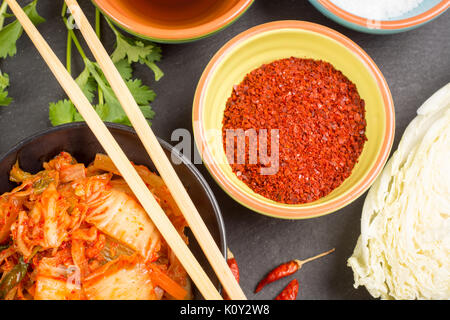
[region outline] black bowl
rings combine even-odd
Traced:
[[[35,173],[41,170],[43,162],[48,161],[62,151],[69,152],[78,161],[87,165],[94,160],[96,153],[105,152],[96,138],[85,123],[80,122],[50,128],[20,142],[5,154],[0,157],[0,195],[11,190],[17,185],[9,181],[9,172],[14,163],[19,160],[20,166],[26,171]],[[167,155],[172,162],[172,156],[179,164],[173,163],[175,170],[180,178],[223,255],[226,256],[226,243],[224,223],[216,200],[206,181],[192,163],[164,140],[158,139]],[[152,171],[157,171],[136,134],[129,126],[107,123],[108,128],[129,159],[135,163],[145,165]],[[210,278],[216,286],[220,288],[219,282],[193,235],[188,231],[189,247]],[[202,298],[196,289],[194,293],[196,298]]]

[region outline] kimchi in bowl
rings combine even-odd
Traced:
[[[26,202],[15,198],[14,202],[20,202],[21,209],[15,224],[11,225],[8,240],[0,243],[0,259],[4,259],[5,247],[15,252],[10,254],[9,260],[10,268],[3,263],[0,273],[1,281],[5,279],[14,267],[19,269],[27,262],[26,273],[19,285],[14,286],[15,292],[3,290],[6,285],[1,286],[0,298],[57,299],[61,298],[88,299],[141,299],[164,298],[171,299],[175,297],[167,290],[161,290],[164,285],[158,285],[158,274],[170,284],[171,279],[164,278],[164,275],[172,275],[172,281],[179,282],[175,275],[185,272],[178,273],[174,272],[170,273],[172,266],[181,267],[170,254],[170,249],[165,247],[165,243],[162,238],[158,238],[162,249],[158,253],[158,259],[143,259],[142,250],[135,249],[129,256],[120,251],[120,245],[127,248],[129,238],[149,238],[156,233],[161,237],[155,230],[149,230],[144,223],[142,228],[136,228],[133,236],[121,237],[123,230],[116,233],[101,229],[113,225],[119,226],[128,224],[129,220],[136,220],[136,210],[143,218],[148,218],[130,191],[128,187],[118,173],[102,172],[96,168],[96,161],[103,159],[107,165],[109,158],[105,156],[101,156],[104,152],[101,146],[85,123],[74,123],[48,129],[20,142],[5,154],[0,157],[0,195],[11,192],[16,187],[16,193],[10,193],[10,198],[27,194]],[[44,195],[51,187],[47,187],[41,194],[36,190],[38,182],[45,179],[41,177],[35,182],[23,188],[24,183],[10,181],[10,176],[17,181],[30,176],[34,176],[43,169],[45,163],[45,172],[56,172],[56,182],[48,183],[57,185],[57,204],[55,210],[58,214],[59,199],[66,198],[66,186],[69,191],[75,190],[76,196],[78,196],[76,185],[82,185],[81,192],[82,196],[89,193],[91,189],[85,188],[91,180],[85,183],[86,179],[104,176],[111,177],[108,184],[117,194],[121,194],[119,201],[110,201],[109,207],[114,207],[115,212],[113,218],[107,218],[102,225],[96,224],[93,219],[80,220],[80,227],[72,228],[54,250],[42,247],[40,236],[34,237],[34,229],[28,232],[25,239],[18,236],[22,229],[30,227],[20,223],[20,219],[30,219],[30,224],[36,226],[35,211],[41,208],[43,213],[38,220],[43,222],[44,228],[39,230],[44,230],[42,238],[47,242],[47,235],[46,222],[51,210],[45,210]],[[226,256],[226,245],[224,225],[219,207],[210,188],[204,179],[191,162],[177,152],[174,148],[164,141],[160,140],[161,145],[172,162],[175,170],[183,183],[206,225],[224,256]],[[86,272],[81,268],[82,280],[78,287],[82,288],[82,295],[68,297],[64,296],[69,276],[55,275],[42,271],[40,267],[44,259],[50,260],[66,249],[65,254],[72,263],[78,266],[74,255],[75,239],[74,233],[79,231],[87,237],[80,250],[84,257]],[[136,166],[148,173],[158,173],[134,131],[126,126],[114,124],[107,124],[109,129],[128,157]],[[90,231],[82,231],[94,229],[97,235],[102,234],[106,238],[110,237],[118,243],[119,247],[109,246],[111,255],[109,260],[104,259],[104,253],[101,257],[107,262],[101,266],[96,258],[89,260],[88,250],[95,249],[96,241],[90,248]],[[220,284],[188,227],[183,227],[190,249],[215,285],[219,288]],[[54,161],[55,157],[63,161],[69,159],[69,165],[82,167],[87,178],[68,179],[63,171],[58,169],[59,162]],[[176,227],[180,218],[184,221],[181,214],[173,214],[177,210],[167,211],[164,207],[169,203],[167,194],[160,197],[152,184],[146,183]],[[181,285],[189,295],[183,295],[184,299],[200,298],[202,297],[185,273],[187,286]],[[137,284],[128,284],[126,278],[132,275],[137,264],[144,265]],[[19,242],[33,243],[38,242],[31,251],[38,251],[40,255],[27,255]],[[109,209],[103,198],[98,197],[99,206],[103,210],[98,217],[106,216]],[[0,208],[0,237],[5,225],[5,214],[8,210]],[[122,287],[109,290],[108,286],[115,281],[123,283]],[[74,216],[74,209],[68,210],[56,216],[56,220],[67,214]],[[141,290],[147,283],[151,284],[153,292],[149,295],[149,290]],[[166,190],[162,180],[156,175],[151,174],[163,186],[161,190]],[[87,209],[86,217],[91,217],[91,207],[83,203]],[[64,262],[61,267],[68,275],[71,270],[66,270],[68,265]],[[144,242],[143,250],[147,250],[152,241]],[[56,264],[51,266],[53,272],[59,268]],[[0,205],[11,205],[1,199]],[[144,291],[148,295],[138,296],[140,291]],[[156,273],[146,278],[146,273],[151,273]],[[159,293],[154,294],[155,288],[159,288]],[[112,193],[108,193],[106,199],[110,199]],[[99,267],[94,264],[91,269],[91,263],[98,263]],[[28,189],[33,189],[31,197]],[[110,297],[107,292],[115,292]],[[49,167],[55,167],[56,162],[56,168],[50,171]],[[88,287],[89,282],[96,285]],[[122,205],[129,202],[132,206]],[[91,289],[90,296],[86,292]],[[54,228],[56,234],[59,228]],[[128,257],[138,257],[133,260]],[[39,263],[35,261],[39,257]],[[156,265],[156,271],[152,268]],[[60,226],[57,221],[56,226]],[[12,167],[15,171],[11,172]]]

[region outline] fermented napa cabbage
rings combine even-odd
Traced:
[[[450,143],[450,82],[426,101],[417,111],[418,115],[407,128],[396,151],[370,190],[364,204],[361,222],[361,234],[353,254],[348,260],[348,264],[354,271],[355,288],[365,286],[372,296],[387,299],[450,299]]]

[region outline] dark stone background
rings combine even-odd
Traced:
[[[145,68],[138,67],[134,75],[141,78],[156,91],[157,97],[153,104],[156,116],[153,122],[153,129],[158,136],[169,142],[173,130],[180,128],[191,130],[191,109],[195,88],[205,66],[217,50],[231,38],[250,27],[270,21],[289,19],[310,21],[330,27],[346,35],[366,50],[382,71],[390,87],[396,108],[396,130],[394,151],[406,126],[415,116],[417,108],[433,93],[450,81],[450,11],[430,23],[410,32],[391,35],[373,35],[361,33],[347,29],[326,18],[307,1],[295,0],[256,0],[252,7],[236,22],[226,29],[208,38],[193,43],[173,45],[163,45],[163,59],[159,65],[166,75],[160,82],[154,83],[153,74]],[[354,289],[352,272],[346,265],[347,258],[351,255],[360,231],[360,217],[365,195],[343,209],[331,215],[304,221],[291,221],[269,218],[250,211],[229,198],[213,180],[203,166],[198,167],[210,184],[221,207],[226,226],[228,242],[240,265],[242,286],[249,299],[273,299],[294,276],[270,285],[257,295],[253,294],[254,286],[268,271],[282,262],[296,258],[302,259],[334,247],[336,252],[324,259],[306,265],[295,276],[300,282],[299,299],[366,299],[371,297],[364,288]],[[48,118],[48,103],[66,96],[27,37],[23,36],[19,42],[17,56],[0,62],[1,70],[11,75],[10,95],[15,99],[11,106],[0,109],[0,155],[6,152],[18,141],[50,126]],[[41,0],[38,7],[39,11],[48,21],[38,28],[61,59],[65,60],[66,34],[64,25],[59,17],[62,1]],[[113,44],[112,35],[104,22],[104,43],[110,51]],[[81,0],[88,16],[93,17],[94,7],[86,0]],[[73,62],[74,72],[81,72],[80,60]]]

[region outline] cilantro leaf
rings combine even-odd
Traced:
[[[147,120],[153,119],[155,115],[155,113],[152,109],[150,105],[146,105],[144,106],[140,106],[140,109],[144,116]]]
[[[3,74],[0,70],[0,88],[3,89],[7,88],[9,85],[9,78],[8,74],[4,73]]]
[[[103,120],[107,118],[109,113],[109,106],[106,104],[100,104],[95,106],[94,107],[94,108],[99,116]]]
[[[9,56],[14,56],[17,52],[16,42],[19,39],[23,32],[23,29],[19,21],[15,20],[0,30],[0,58],[5,58]],[[23,8],[25,12],[31,20],[35,25],[45,22],[45,19],[40,16],[37,12],[36,6],[37,4],[37,0],[35,0]]]
[[[144,85],[140,79],[133,79],[133,71],[132,64],[137,62],[145,64],[155,72],[155,78],[159,79],[163,74],[161,70],[156,66],[155,62],[161,60],[161,49],[156,45],[148,41],[142,41],[127,37],[120,33],[110,24],[112,29],[116,35],[117,40],[116,47],[111,57],[117,69],[127,85],[142,113],[149,123],[155,114],[150,105],[155,98],[156,94],[148,86]],[[85,68],[76,79],[78,85],[91,103],[97,100],[97,104],[93,107],[103,121],[118,123],[127,125],[131,125],[130,121],[127,116],[104,74],[98,64],[88,59],[82,50],[78,48],[85,64]],[[49,116],[53,125],[84,120],[77,111],[72,102],[68,100],[63,100],[50,104],[50,109]],[[74,38],[74,33],[68,35]]]
[[[9,78],[8,74],[4,73],[3,74],[0,70],[0,90],[3,90],[9,87]]]
[[[76,109],[76,108],[70,100],[65,99],[59,101],[55,103],[50,103],[49,112],[49,118],[53,126],[55,126],[67,123],[76,122],[80,122],[84,121],[84,120],[80,113]]]
[[[55,126],[66,123],[84,121],[82,117],[78,112],[73,104],[70,100],[65,99],[59,101],[55,103],[50,103],[49,110],[49,118],[53,126]],[[91,76],[89,71],[86,67],[81,74],[75,80],[78,85],[91,103],[92,103],[95,97],[95,91],[97,88],[95,81]]]
[[[151,106],[147,105],[149,106],[139,106],[140,109],[144,116],[146,117],[147,121],[149,124],[150,125],[152,124],[150,120],[154,118],[155,113],[152,109]],[[132,125],[128,118],[127,118],[122,122],[121,122],[122,124],[132,126]]]
[[[76,82],[83,92],[89,101],[92,103],[95,97],[95,91],[97,90],[97,86],[95,81],[91,76],[89,69],[86,66],[85,68],[81,74],[77,77]]]
[[[12,102],[12,98],[8,97],[8,92],[4,91],[0,91],[0,106],[7,106]]]
[[[151,53],[146,58],[147,61],[152,62],[158,62],[161,60],[162,56],[162,51],[161,47],[155,45]]]
[[[149,88],[148,86],[142,85],[142,81],[139,79],[133,79],[135,80],[130,80],[126,82],[127,85],[134,98],[139,105],[146,105],[148,104],[155,99],[156,95],[154,91]]]
[[[49,112],[49,118],[53,126],[55,126],[67,123],[74,122],[74,117],[77,112],[74,106],[71,101],[65,99],[59,101],[55,103],[50,103]]]
[[[121,75],[124,80],[130,80],[132,76],[132,72],[133,72],[131,65],[126,59],[122,59],[115,63],[115,65],[117,69]]]
[[[117,30],[111,22],[107,19],[109,25],[116,36],[116,47],[111,56],[112,60],[116,63],[122,60],[127,60],[130,65],[136,62],[146,65],[154,72],[156,81],[159,81],[164,74],[161,69],[154,63],[161,60],[161,48],[154,43],[147,40],[139,40],[125,36]]]
[[[117,62],[121,60],[126,58],[130,64],[134,62],[137,62],[141,59],[143,59],[150,55],[153,49],[154,45],[145,45],[142,41],[133,39],[126,37],[119,33],[116,33],[116,48],[111,56],[113,62]]]
[[[87,97],[92,102],[95,97],[95,91],[99,86],[103,93],[105,102],[94,106],[97,113],[103,121],[118,123],[127,125],[131,124],[115,94],[97,64],[85,58],[85,68],[81,74],[77,77],[76,81]],[[142,84],[141,80],[138,79],[130,80],[125,81],[144,115],[148,120],[154,118],[154,113],[149,104],[155,97],[155,93],[148,87]],[[76,110],[75,106],[68,100],[63,100],[50,104],[50,108],[49,115],[52,125],[57,125],[70,122],[83,121],[82,117]],[[119,63],[125,76],[129,73],[124,71],[130,66],[127,61]]]
[[[114,122],[131,125],[128,118],[115,94],[110,86],[104,78],[104,75],[96,64],[86,59],[86,67],[103,92],[105,103],[97,106],[95,108],[97,112],[104,121]],[[150,118],[154,118],[154,113],[148,104],[155,98],[155,93],[145,85],[142,85],[142,81],[138,79],[127,81],[127,85],[136,101],[140,105],[145,117]]]
[[[85,121],[84,119],[78,111],[77,111],[74,116],[73,122],[81,122]]]
[[[38,25],[45,22],[46,21],[45,18],[41,17],[37,11],[37,4],[38,0],[34,0],[29,4],[23,8],[23,9],[33,23],[33,24]]]
[[[7,106],[12,102],[12,98],[8,97],[8,91],[6,90],[9,86],[9,78],[8,74],[0,72],[0,106]]]
[[[152,51],[153,52],[146,57],[147,58],[140,59],[139,63],[147,65],[154,73],[155,75],[155,81],[159,81],[164,75],[164,74],[161,69],[157,66],[155,62],[160,61],[162,56],[161,52],[162,52],[161,48],[159,46],[155,46]]]
[[[142,59],[141,62],[142,63],[148,66],[154,73],[155,77],[155,81],[159,81],[164,75],[163,71],[153,62],[151,62],[145,59]]]
[[[105,104],[100,106],[102,110],[101,114],[103,115],[102,119],[106,121],[113,122],[122,123],[127,118],[125,113],[122,108],[120,103],[116,97],[112,89],[106,82],[101,75],[101,71],[97,70],[97,66],[92,62],[86,59],[85,63],[90,73],[102,90],[104,95]]]

